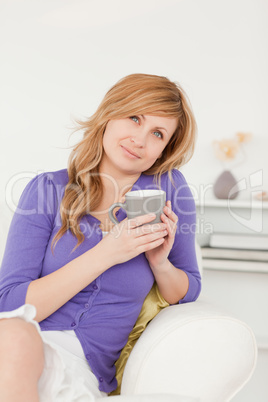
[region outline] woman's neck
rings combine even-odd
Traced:
[[[132,174],[126,175],[121,174],[123,173],[117,172],[111,172],[107,173],[107,170],[103,169],[100,168],[100,171],[99,171],[101,178],[103,189],[104,194],[113,194],[118,197],[120,198],[125,195],[126,192],[130,191],[133,186],[136,182],[140,176],[140,173],[131,175]]]
[[[117,198],[121,199],[128,192],[129,192],[137,180],[138,180],[139,176],[131,177],[130,176],[125,179],[121,179],[115,178],[109,175],[107,176],[102,176],[103,192],[105,194],[112,194]]]
[[[116,202],[124,202],[124,197],[127,192],[131,190],[131,189],[138,179],[140,175],[132,176],[128,176],[124,178],[120,177],[114,177],[110,175],[102,173],[101,177],[103,188],[102,198],[95,209],[90,213],[94,216],[100,221],[100,226],[101,230],[106,231],[110,231],[114,225],[111,221],[108,214],[108,210],[110,206]]]

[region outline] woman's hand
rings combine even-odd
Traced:
[[[169,264],[167,264],[168,260],[168,256],[171,250],[174,243],[175,236],[177,228],[178,217],[172,210],[170,201],[167,201],[166,205],[163,210],[163,214],[161,216],[162,222],[166,224],[167,231],[167,235],[162,243],[156,248],[151,249],[145,252],[146,257],[153,271],[156,270],[159,272],[164,271]]]
[[[103,252],[109,260],[109,264],[110,266],[124,262],[129,260],[144,252],[147,252],[160,246],[165,241],[164,237],[168,234],[166,222],[149,225],[151,224],[149,223],[156,218],[154,214],[148,214],[132,219],[125,219],[121,222],[113,227],[113,228],[103,239],[99,244],[103,248]]]

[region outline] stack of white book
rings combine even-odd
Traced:
[[[208,269],[228,270],[237,271],[260,272],[268,273],[268,235],[261,235],[257,234],[255,235],[239,234],[213,233],[210,238],[209,245],[201,248],[203,260],[203,268]]]

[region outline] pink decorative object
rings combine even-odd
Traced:
[[[230,171],[230,166],[231,162],[236,160],[237,163],[233,164],[232,168],[236,165],[246,161],[246,155],[244,151],[243,144],[251,139],[252,135],[248,133],[237,132],[233,139],[225,139],[218,141],[213,141],[213,148],[217,159],[220,160],[224,167],[224,170],[217,179],[214,184],[213,189],[215,197],[219,199],[233,199],[237,197],[239,192],[236,179]],[[238,154],[240,158],[238,156],[238,162],[237,159]]]
[[[232,174],[231,172],[226,170],[227,171],[223,171],[214,184],[213,187],[214,194],[216,198],[221,199],[232,199],[236,198],[239,192],[237,188],[237,184],[236,180]]]

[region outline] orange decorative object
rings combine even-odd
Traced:
[[[248,133],[239,132],[235,134],[235,138],[233,139],[226,139],[215,141],[212,143],[215,154],[215,155],[218,159],[222,161],[226,161],[234,159],[238,153],[243,147],[243,143],[250,141],[252,137],[252,134]]]
[[[213,145],[216,157],[220,160],[223,160],[234,159],[237,154],[239,150],[239,144],[236,140],[230,139],[225,139],[227,140],[215,141],[214,140]]]
[[[252,137],[252,134],[251,133],[247,133],[240,132],[236,133],[236,136],[239,143],[242,143],[250,141]]]

